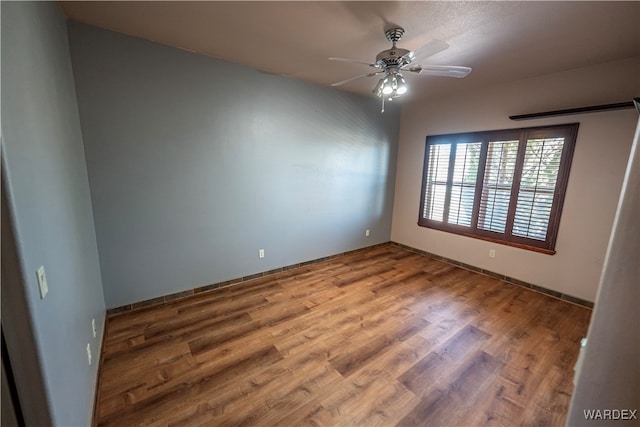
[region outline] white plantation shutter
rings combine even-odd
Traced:
[[[466,226],[471,225],[479,161],[481,145],[480,141],[475,143],[461,143],[456,145],[456,151],[454,161],[448,217],[448,223]]]
[[[479,211],[478,228],[499,233],[504,233],[507,221],[517,155],[518,151],[519,139],[509,141],[489,141]]]
[[[429,164],[426,182],[426,192],[427,196],[423,208],[423,218],[428,218],[432,220],[439,221],[443,221],[449,164],[450,158],[451,144],[439,144],[435,145],[431,145],[428,152]]]
[[[527,141],[519,191],[517,200],[513,231],[513,235],[544,241],[546,237],[549,224],[564,143],[564,138],[552,138],[548,139],[533,139]]]
[[[427,138],[419,220],[419,225],[552,254],[555,244],[573,150],[579,124],[570,124],[544,127],[433,136]]]

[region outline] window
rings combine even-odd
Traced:
[[[579,124],[553,126],[433,136],[427,136],[419,218],[418,225],[426,227],[538,251],[553,254],[569,171]]]

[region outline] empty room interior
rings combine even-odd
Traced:
[[[304,426],[640,425],[640,298],[638,118],[640,109],[640,2],[258,1],[163,2],[1,1],[2,327],[2,425],[51,426]]]

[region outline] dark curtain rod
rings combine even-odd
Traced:
[[[543,112],[508,116],[512,120],[524,120],[544,117],[566,115],[594,112],[620,109],[635,108],[640,112],[640,98],[634,98],[633,101],[618,103],[600,105],[568,109]]]

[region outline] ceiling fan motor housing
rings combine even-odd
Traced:
[[[376,65],[383,68],[392,67],[401,67],[410,63],[413,59],[412,52],[406,49],[396,47],[396,44],[402,37],[404,34],[404,29],[399,27],[391,28],[385,31],[385,35],[388,41],[389,41],[394,45],[390,48],[379,53],[376,57]]]
[[[376,65],[377,65],[383,68],[390,67],[401,67],[410,63],[413,59],[412,52],[406,49],[394,47],[390,48],[381,52],[376,56]]]

